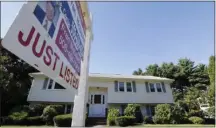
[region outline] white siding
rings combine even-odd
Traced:
[[[115,92],[114,85],[114,81],[102,81],[96,80],[98,81],[97,83],[95,79],[94,81],[89,82],[89,86],[102,87],[107,87],[108,89],[108,103],[172,103],[174,102],[173,99],[172,91],[169,84],[165,84],[166,89],[166,93],[162,92],[150,92],[148,93],[146,92],[145,81],[141,82],[136,82],[136,92]],[[126,91],[126,88],[125,89]]]
[[[91,87],[103,87],[107,88],[107,103],[145,103],[149,104],[154,103],[173,103],[173,98],[172,91],[169,84],[165,82],[166,92],[167,93],[161,92],[150,92],[148,93],[146,92],[145,81],[143,80],[136,81],[136,92],[115,92],[114,85],[114,79],[103,80],[98,78],[91,78],[90,80],[89,78],[88,86]],[[35,76],[35,77],[30,90],[29,95],[27,100],[32,102],[36,101],[47,102],[73,102],[75,93],[71,89],[59,90],[44,90],[42,89],[43,83],[45,77],[39,75]],[[123,82],[125,81],[123,80],[119,80]],[[147,81],[150,82],[152,81]]]
[[[44,80],[46,78],[43,76],[38,76],[36,77],[35,77],[32,83],[31,90],[30,88],[29,94],[27,100],[28,101],[33,102],[37,101],[44,102],[72,102],[74,101],[74,97],[75,93],[71,90],[73,89],[56,90],[44,90],[42,89]]]

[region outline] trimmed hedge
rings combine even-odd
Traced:
[[[27,125],[35,125],[33,126],[45,125],[45,123],[42,118],[43,117],[37,116],[33,117],[27,117],[26,121],[27,119]]]
[[[204,122],[204,120],[203,119],[199,117],[193,116],[194,117],[190,117],[189,120],[190,121],[194,124],[203,124]]]
[[[28,113],[23,111],[21,112],[15,112],[8,116],[8,118],[6,118],[6,121],[9,126],[9,124],[16,125],[26,125],[26,119],[28,115]]]
[[[48,105],[51,107],[55,109],[58,115],[63,114],[64,114],[64,106],[62,105]]]
[[[62,127],[71,127],[72,115],[73,114],[63,114],[65,115],[61,115],[55,116],[53,120],[54,120],[54,122],[55,126]]]
[[[116,117],[115,120],[115,124],[118,126],[123,126],[121,127],[128,126],[134,125],[135,121],[135,117],[133,116],[122,116],[120,117]]]
[[[133,116],[137,119],[135,121],[138,123],[142,123],[143,121],[143,117],[142,113],[140,109],[141,105],[139,104],[128,104],[124,111],[124,116]]]
[[[108,111],[107,121],[107,125],[110,126],[114,126],[115,124],[115,118],[120,116],[120,114],[119,109],[114,108],[110,108]]]
[[[43,113],[44,108],[48,105],[42,104],[35,104],[37,105],[29,106],[29,116],[33,117],[36,116],[41,116]]]

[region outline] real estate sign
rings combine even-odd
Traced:
[[[29,2],[23,6],[10,28],[7,33],[2,42],[3,47],[16,55],[25,61],[57,82],[66,87],[70,86],[75,89],[79,88],[78,87],[80,73],[81,63],[84,54],[85,30],[86,29],[84,20],[81,9],[80,2],[76,1],[57,1],[40,1],[38,2]]]

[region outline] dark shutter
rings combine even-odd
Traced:
[[[114,86],[115,92],[118,92],[118,81],[114,81],[114,84],[115,88]]]
[[[149,87],[148,82],[145,82],[146,90],[148,93],[149,91]]]
[[[163,91],[165,93],[166,92],[166,88],[165,87],[164,82],[161,82]]]
[[[134,81],[132,81],[133,88],[133,92],[136,92],[136,82]]]
[[[43,84],[43,88],[41,89],[46,89],[47,88],[47,84],[49,79],[47,78],[45,78]]]

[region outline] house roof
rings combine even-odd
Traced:
[[[134,75],[130,75],[114,74],[108,74],[94,73],[90,73],[89,76],[91,78],[106,78],[121,79],[130,79],[145,80],[157,80],[166,81],[173,82],[174,80],[172,79],[160,77],[152,76],[148,76]],[[38,73],[31,73],[28,75],[32,76],[39,75],[45,75],[41,72],[36,72]]]

